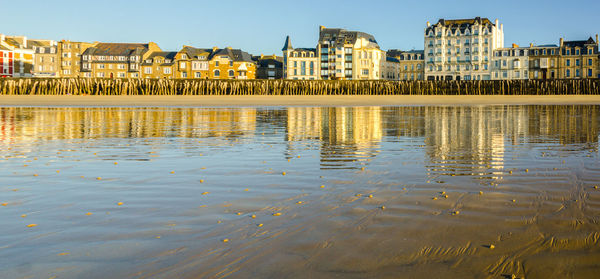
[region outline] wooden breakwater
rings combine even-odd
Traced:
[[[287,80],[195,80],[173,79],[120,79],[74,78],[42,79],[37,78],[1,78],[0,83],[0,95],[565,95],[600,95],[600,83],[599,79],[573,80],[545,80],[461,81],[309,81]]]

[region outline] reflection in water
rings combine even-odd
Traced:
[[[236,138],[247,138],[259,133],[271,133],[284,128],[289,150],[285,156],[290,157],[296,148],[295,143],[315,142],[320,146],[321,164],[322,168],[355,168],[382,150],[382,141],[402,141],[406,148],[424,147],[431,173],[435,175],[486,173],[496,173],[504,168],[506,144],[517,146],[525,142],[545,142],[551,144],[585,144],[574,148],[598,149],[598,106],[430,106],[424,107],[291,107],[286,109],[226,108],[29,108],[13,107],[0,109],[0,142],[4,145],[31,143],[40,140],[118,138],[215,138],[229,141]]]

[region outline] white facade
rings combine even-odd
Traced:
[[[516,47],[512,48],[504,48],[496,49],[493,54],[492,71],[492,80],[514,80],[529,79],[529,48],[523,48]]]
[[[491,80],[491,63],[493,51],[504,46],[503,26],[497,20],[493,24],[489,19],[477,17],[473,19],[449,20],[440,19],[437,24],[427,26],[424,37],[425,45],[425,80]]]

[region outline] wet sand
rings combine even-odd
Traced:
[[[250,108],[0,108],[0,257],[0,269],[7,278],[209,278],[509,278],[595,278],[600,271],[600,164],[598,148],[600,106],[428,106],[424,107]]]
[[[215,107],[280,106],[386,106],[409,105],[464,105],[531,104],[600,104],[600,96],[580,95],[524,96],[381,96],[280,96],[53,96],[43,96],[37,95],[27,96],[16,95],[12,96],[0,96],[0,106],[138,106],[142,107],[153,106]]]

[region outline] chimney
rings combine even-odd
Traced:
[[[495,19],[495,25],[497,28],[499,24],[499,20],[497,19]]]
[[[213,53],[214,52],[219,48],[216,46],[214,46],[212,49]]]
[[[23,36],[23,47],[26,48],[27,48],[27,37],[25,36]]]
[[[325,29],[325,27],[321,25],[320,27],[319,25],[319,31],[323,31],[321,30]]]
[[[260,58],[263,59],[264,57],[263,53],[262,55],[261,53]]]
[[[599,35],[597,33],[596,36],[596,44],[598,44]]]
[[[500,30],[503,30],[503,24],[500,24]]]
[[[561,36],[559,46],[562,47],[564,43],[564,40]]]
[[[531,49],[534,45],[533,43],[530,43],[530,44]]]
[[[512,46],[512,48],[517,48],[520,46],[518,45],[513,43]]]
[[[5,34],[0,34],[0,43],[5,41]]]

